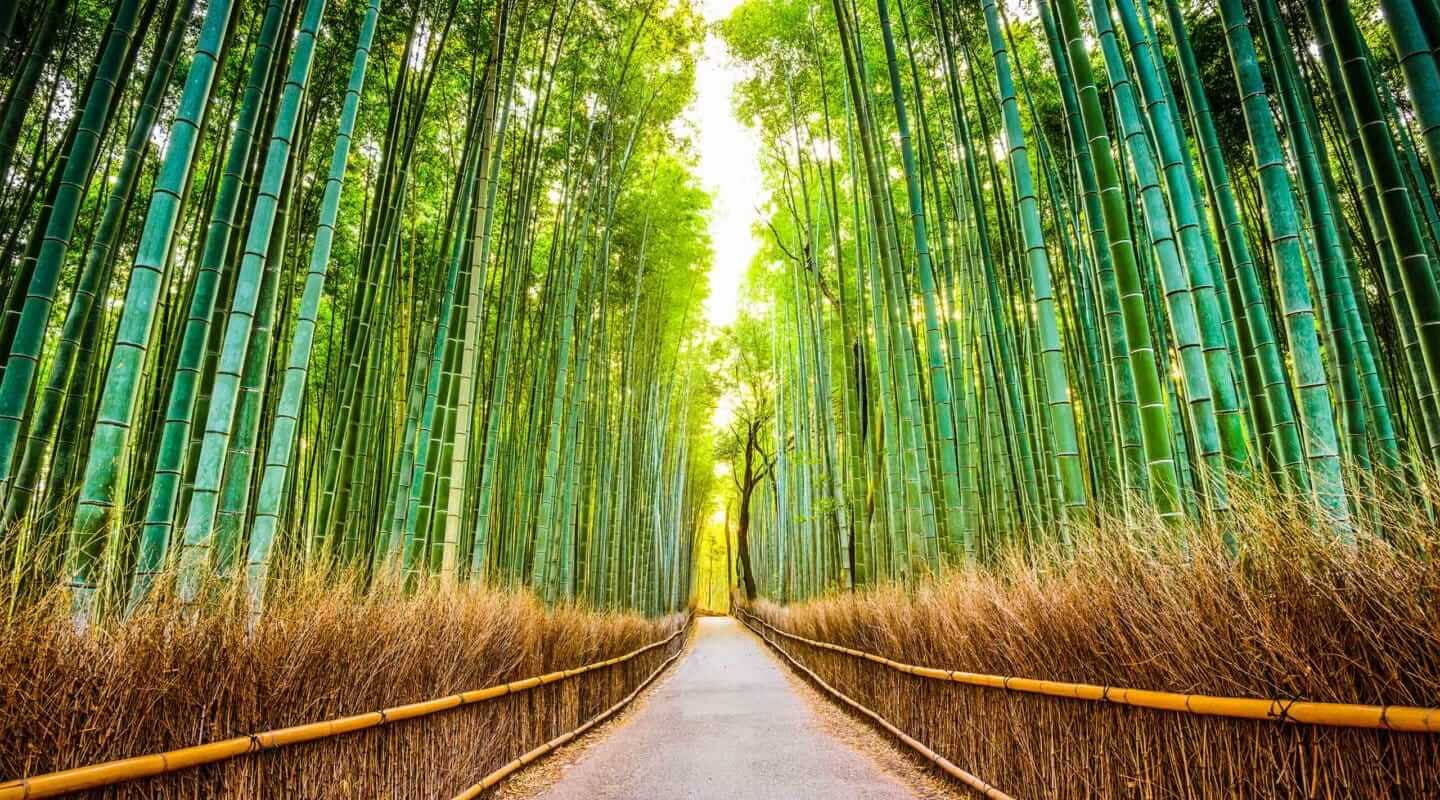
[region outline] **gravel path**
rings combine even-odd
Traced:
[[[834,722],[826,723],[755,636],[732,618],[701,617],[693,649],[643,701],[643,705],[599,742],[580,753],[574,763],[561,767],[556,781],[537,795],[548,800],[594,800],[608,798],[714,798],[721,800],[873,798],[879,800],[922,797],[849,742],[834,734]]]

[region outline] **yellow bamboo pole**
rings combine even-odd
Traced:
[[[1277,698],[1269,699],[1188,694],[967,672],[910,665],[868,652],[810,639],[782,630],[751,614],[744,614],[781,636],[815,647],[867,660],[900,672],[926,678],[989,688],[1209,716],[1354,728],[1379,729],[1401,732],[1440,733],[1440,708],[1319,702]]]
[[[169,751],[117,760],[8,781],[0,785],[0,800],[25,800],[49,797],[170,773],[200,765],[381,726],[526,691],[542,685],[563,681],[585,673],[620,664],[669,643],[688,629],[688,619],[675,632],[665,638],[620,656],[571,669],[558,671],[517,681],[360,714],[246,735]]]
[[[781,646],[747,623],[747,627],[784,657],[796,668],[801,671],[822,688],[860,713],[871,719],[927,759],[949,774],[992,800],[1014,800],[1012,797],[972,773],[968,772],[895,726],[876,712],[866,707],[827,683],[814,672],[802,664]],[[779,633],[784,633],[760,620],[764,624]]]

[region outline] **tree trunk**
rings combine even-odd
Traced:
[[[747,460],[747,480],[741,496],[738,524],[737,541],[740,556],[741,574],[747,601],[754,601],[757,594],[749,544],[750,506],[754,485],[748,480],[751,469]]]

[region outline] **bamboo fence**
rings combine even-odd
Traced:
[[[1254,796],[1352,796],[1431,797],[1439,791],[1440,737],[1425,735],[1440,732],[1440,708],[1315,702],[1289,698],[1228,697],[1054,681],[919,666],[782,630],[759,616],[736,609],[742,621],[818,683],[901,738],[952,775],[957,773],[936,759],[963,759],[999,786],[1044,786],[1054,796],[1158,796],[1182,790],[1195,797]],[[802,646],[793,654],[764,631]],[[1267,734],[1255,722],[1279,723]],[[1057,699],[1086,701],[1056,704]]]
[[[549,740],[487,775],[483,779],[456,796],[454,800],[472,800],[516,771],[572,741],[612,716],[631,702],[672,663],[679,658],[679,651],[672,654],[627,695],[619,701],[575,729]]]
[[[671,635],[622,655],[580,666],[478,689],[364,713],[234,737],[183,748],[20,778],[0,784],[0,800],[30,800],[98,789],[113,789],[119,784],[146,779],[152,779],[139,793],[148,796],[170,796],[167,787],[152,780],[193,768],[225,762],[245,756],[257,757],[295,745],[330,741],[347,734],[391,727],[403,722],[492,701],[530,695],[543,687],[572,690],[561,696],[532,699],[527,708],[507,711],[528,714],[536,719],[518,727],[523,731],[558,727],[571,718],[586,718],[595,699],[607,699],[616,693],[615,680],[599,681],[587,698],[585,688],[575,686],[571,680],[622,665],[628,667],[618,681],[620,690],[634,686],[629,694],[576,731],[559,738],[569,741],[631,699],[680,654],[678,648],[636,684],[631,666],[647,660],[653,652],[669,646],[690,629],[688,618]],[[286,794],[305,796],[364,796],[368,783],[360,776],[329,776],[302,785],[287,780],[282,787]],[[501,774],[490,785],[556,747],[554,738],[497,771]],[[398,752],[406,750],[371,740],[361,750]],[[241,797],[264,786],[265,780],[247,776],[253,784],[236,792]],[[502,720],[479,721],[479,730],[494,730]],[[221,777],[220,782],[227,794],[236,788]],[[176,795],[194,795],[193,788],[181,788]],[[508,740],[531,738],[511,735]]]
[[[1271,699],[1217,696],[1193,693],[1179,693],[968,672],[919,666],[893,660],[876,654],[804,637],[779,629],[762,619],[744,614],[780,636],[821,649],[863,659],[903,673],[931,679],[1004,690],[1202,715],[1354,728],[1382,729],[1400,732],[1440,733],[1440,708],[1319,702],[1282,698]]]
[[[907,734],[880,715],[832,686],[813,671],[799,662],[785,649],[753,626],[749,626],[758,636],[777,651],[794,667],[805,674],[823,689],[851,708],[878,724],[920,755],[949,774],[992,800],[1014,800],[1011,796],[1001,791],[977,776],[963,769],[913,737]]]

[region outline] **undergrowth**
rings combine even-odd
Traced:
[[[27,605],[0,623],[0,781],[420,701],[591,663],[632,651],[672,633],[682,622],[678,615],[660,620],[571,608],[547,609],[528,594],[467,586],[414,593],[383,590],[362,593],[333,582],[298,581],[275,594],[260,621],[252,624],[241,602],[218,602],[201,615],[165,599],[148,605],[127,621],[77,630],[61,598]],[[433,798],[453,795],[533,747],[578,725],[621,699],[683,643],[683,637],[624,663],[511,696],[317,742],[261,753],[93,793],[104,797],[296,797]]]

